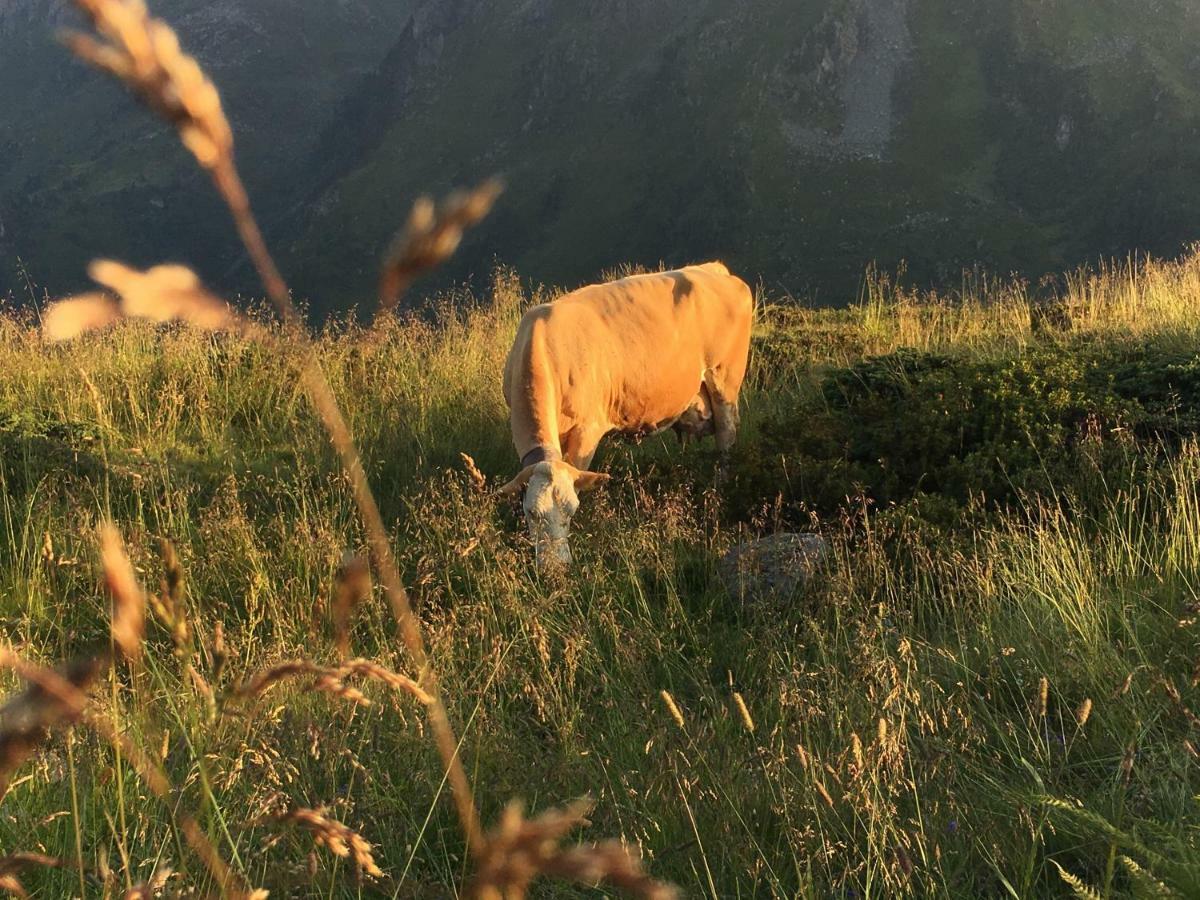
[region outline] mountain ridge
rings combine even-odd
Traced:
[[[718,0],[596,3],[589,0],[519,0],[500,5],[468,0],[352,0],[326,5],[171,0],[156,8],[212,71],[233,118],[248,184],[292,285],[319,312],[369,302],[377,259],[416,195],[503,174],[511,189],[437,282],[484,276],[498,259],[535,281],[577,285],[621,263],[676,264],[716,255],[776,290],[837,304],[852,298],[867,263],[893,268],[905,259],[913,281],[951,287],[974,265],[1032,276],[1136,250],[1170,255],[1197,235],[1200,91],[1200,12],[1183,0],[1154,0],[1131,18],[1118,0],[991,0],[966,7],[948,0]],[[24,70],[0,61],[0,78],[25,85],[25,102],[0,102],[1,136],[33,121],[32,133],[6,141],[16,162],[0,179],[0,294],[21,292],[12,261],[17,256],[52,293],[78,288],[85,259],[106,252],[142,264],[180,257],[228,293],[255,290],[220,209],[161,127],[48,44],[18,51]],[[0,22],[0,53],[29,40],[40,8],[49,34],[67,16],[58,0],[34,0]]]

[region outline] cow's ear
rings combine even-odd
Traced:
[[[595,489],[611,479],[610,475],[606,473],[579,471],[575,478],[574,485],[577,492],[585,493]]]
[[[510,496],[518,493],[526,487],[533,473],[535,466],[531,465],[524,468],[514,479],[497,489],[497,493],[504,496]]]

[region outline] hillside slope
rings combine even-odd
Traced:
[[[837,304],[854,293],[864,265],[874,259],[891,268],[903,258],[920,281],[954,285],[962,268],[979,263],[1034,275],[1134,248],[1169,254],[1197,235],[1200,98],[1200,8],[1185,0],[1155,0],[1131,18],[1120,0],[997,0],[967,5],[944,0],[659,0],[655,2],[425,0],[288,5],[287,16],[268,4],[173,2],[161,6],[218,76],[236,120],[249,179],[298,291],[322,308],[366,299],[378,255],[415,194],[502,172],[512,186],[493,221],[472,237],[451,277],[482,273],[497,256],[536,280],[575,284],[620,261],[677,262],[717,255],[775,286]],[[29,89],[0,107],[11,168],[0,177],[1,258],[22,255],[41,282],[64,287],[92,250],[151,258],[186,253],[227,289],[245,286],[219,213],[154,124],[128,117],[113,88],[97,85],[28,36],[41,23],[4,27],[0,52],[17,40],[30,66],[5,52],[4,82],[19,76]]]
[[[19,256],[32,278],[55,293],[80,286],[87,259],[109,253],[147,265],[165,258],[184,258],[226,288],[246,285],[230,267],[238,255],[225,212],[174,137],[109,80],[77,63],[54,39],[58,30],[83,24],[67,0],[16,0],[0,5],[0,186],[0,292],[26,293],[16,265]],[[185,48],[196,55],[218,84],[236,133],[239,162],[268,221],[302,181],[314,149],[314,138],[355,79],[378,63],[393,33],[406,20],[410,4],[402,0],[336,0],[322,4],[284,0],[158,0],[152,9],[178,29]]]

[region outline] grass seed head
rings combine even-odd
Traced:
[[[488,833],[475,875],[468,889],[468,896],[485,900],[514,900],[525,897],[530,884],[538,877],[553,877],[591,885],[605,883],[621,889],[633,896],[655,900],[669,900],[678,896],[674,887],[653,880],[642,870],[640,860],[618,841],[606,841],[596,844],[562,848],[559,843],[573,829],[590,824],[587,817],[593,805],[589,798],[582,798],[563,808],[547,810],[531,820],[525,818],[521,804],[515,801],[507,806],[495,827]]]
[[[43,868],[59,868],[70,867],[72,864],[63,859],[34,852],[16,852],[0,858],[0,875],[14,874],[35,866]]]
[[[432,696],[426,692],[416,680],[390,670],[383,666],[369,660],[358,658],[347,661],[337,671],[337,677],[342,678],[357,676],[379,681],[395,689],[408,693],[423,704],[427,705],[433,702]]]
[[[814,786],[817,792],[828,807],[832,809],[836,805],[831,795],[820,780],[814,780]]]
[[[146,598],[127,555],[119,532],[111,522],[105,522],[101,529],[101,559],[106,585],[113,601],[113,612],[111,630],[114,643],[125,658],[136,661],[141,658],[145,633],[145,620]]]
[[[132,887],[123,896],[125,900],[153,900],[166,886],[173,873],[172,869],[164,866],[156,869],[148,880]]]
[[[335,576],[335,593],[331,611],[334,626],[336,646],[340,657],[344,659],[350,654],[350,624],[353,613],[357,606],[370,596],[372,587],[369,565],[366,558],[362,555],[346,554]]]
[[[905,877],[911,876],[914,870],[914,865],[910,856],[904,847],[898,845],[895,849],[896,860],[898,865]]]
[[[158,322],[182,321],[204,330],[242,330],[247,324],[227,303],[205,289],[196,273],[184,266],[173,264],[155,266],[143,272],[113,260],[96,260],[89,266],[89,275],[97,282],[108,288],[121,298],[120,308],[123,315]]]
[[[372,853],[372,845],[351,828],[327,815],[324,809],[296,808],[273,817],[269,820],[282,824],[294,824],[310,832],[318,846],[323,846],[336,856],[351,859],[359,871],[371,877],[382,878],[384,874],[378,867]]]
[[[1129,672],[1119,687],[1114,694],[1114,698],[1123,696],[1129,692],[1135,675],[1136,670],[1134,670]]]
[[[234,690],[231,696],[231,700],[249,700],[260,696],[277,684],[291,678],[310,676],[318,677],[331,672],[307,660],[296,660],[275,665],[264,670],[251,677]]]
[[[747,730],[752,733],[755,731],[755,725],[744,699],[740,693],[734,691],[733,698],[742,719],[742,721]]]
[[[1076,711],[1076,720],[1079,728],[1083,728],[1087,723],[1093,710],[1093,702],[1091,698],[1085,698]]]
[[[96,35],[68,31],[62,38],[75,55],[121,80],[144,102],[178,129],[181,140],[204,168],[213,169],[232,160],[233,135],[222,108],[218,92],[194,59],[182,51],[176,33],[164,22],[151,18],[142,0],[75,0],[77,6],[91,19]]]
[[[105,656],[83,657],[69,664],[60,673],[27,663],[10,650],[0,650],[0,667],[13,669],[30,683],[28,688],[11,698],[0,710],[0,798],[6,792],[12,772],[19,766],[46,740],[53,729],[77,721],[87,702],[86,691],[109,662]]]
[[[224,627],[222,621],[218,620],[214,624],[212,643],[210,649],[210,654],[212,662],[212,682],[219,683],[228,659],[228,655],[224,637]]]
[[[1128,784],[1132,777],[1133,770],[1136,753],[1136,742],[1130,741],[1127,746],[1122,758],[1120,768],[1124,782]]]
[[[104,329],[123,317],[118,304],[110,295],[95,292],[62,299],[48,305],[42,314],[41,331],[44,339],[50,342],[59,342],[71,340],[85,333]]]
[[[415,202],[406,226],[396,237],[384,261],[379,282],[379,311],[391,310],[410,284],[418,277],[445,262],[457,249],[465,230],[479,223],[489,212],[503,188],[499,179],[489,179],[470,191],[455,191],[437,209],[428,197],[421,197]]]
[[[481,493],[486,493],[486,476],[479,470],[474,459],[468,454],[464,452],[460,452],[459,456],[463,463],[465,469],[473,487],[477,491]]]
[[[679,708],[676,704],[673,697],[666,689],[660,691],[660,695],[664,702],[670,715],[680,729],[684,731],[686,727],[685,721]]]

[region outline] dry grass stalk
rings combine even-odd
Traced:
[[[124,317],[146,319],[157,322],[182,321],[204,330],[254,331],[254,326],[238,314],[222,300],[204,289],[197,275],[182,265],[160,265],[143,272],[110,260],[97,260],[88,268],[92,278],[120,296],[119,304],[97,294],[63,300],[49,306],[43,318],[42,333],[48,341],[58,341],[71,339],[87,331],[103,328]]]
[[[105,522],[101,528],[100,538],[102,567],[107,588],[113,600],[113,612],[111,624],[111,632],[114,643],[125,658],[135,661],[141,660],[145,630],[145,618],[146,598],[127,555],[119,532],[111,522]]]
[[[90,17],[99,38],[76,32],[65,33],[64,40],[76,55],[122,80],[148,105],[177,128],[182,141],[203,167],[210,170],[232,155],[233,135],[222,109],[218,92],[193,58],[182,52],[174,31],[162,21],[150,18],[142,0],[76,0],[76,5]]]
[[[390,670],[374,662],[361,658],[348,661],[338,669],[338,677],[360,676],[380,681],[396,689],[409,693],[421,703],[427,705],[433,702],[433,698],[413,679]]]
[[[260,696],[280,682],[294,678],[313,677],[309,689],[332,694],[351,701],[369,705],[370,701],[358,690],[345,684],[345,679],[354,676],[364,677],[380,681],[394,688],[407,692],[424,705],[430,704],[434,700],[416,681],[366,659],[354,659],[337,668],[322,667],[307,660],[291,661],[274,666],[262,671],[245,682],[231,694],[230,700],[236,702],[248,700]]]
[[[1039,679],[1038,693],[1037,697],[1036,706],[1037,715],[1042,718],[1046,717],[1048,710],[1049,688],[1049,680],[1044,676]]]
[[[446,261],[460,244],[464,231],[480,222],[489,212],[503,188],[498,179],[489,179],[472,190],[453,192],[437,209],[429,197],[420,197],[414,205],[405,228],[397,235],[385,258],[380,277],[378,310],[380,314],[392,309],[402,294],[416,278]]]
[[[460,457],[469,478],[475,490],[481,493],[486,492],[486,477],[479,469],[474,459],[468,454],[464,452],[460,452]]]
[[[384,874],[378,867],[372,854],[372,845],[356,832],[344,824],[327,816],[326,811],[321,809],[298,808],[273,817],[269,821],[300,826],[311,832],[317,845],[325,847],[336,856],[351,859],[359,870],[374,878],[382,878]]]
[[[116,730],[106,718],[85,712],[82,721],[121,753],[122,757],[133,767],[139,777],[163,803],[175,809],[180,828],[188,844],[204,864],[220,888],[221,895],[232,900],[265,900],[267,893],[261,890],[251,889],[238,874],[230,869],[193,816],[181,808],[172,785],[158,764],[126,735]]]
[[[29,706],[42,717],[34,724],[34,735],[44,735],[52,725],[81,721],[110,743],[137,772],[139,776],[162,801],[170,803],[174,800],[171,785],[157,765],[134,743],[125,735],[117,731],[105,717],[88,714],[85,689],[108,662],[102,657],[74,662],[65,675],[30,663],[8,650],[0,653],[0,666],[11,668],[32,684],[31,688],[7,706],[4,711],[39,691]],[[181,828],[189,844],[205,864],[222,889],[223,895],[240,900],[248,900],[255,895],[242,884],[240,877],[230,871],[202,830],[190,815],[185,812],[179,814]]]
[[[547,810],[532,820],[525,819],[520,803],[508,804],[496,827],[490,832],[474,878],[466,893],[478,900],[517,900],[526,896],[529,885],[539,876],[552,876],[591,885],[607,883],[637,897],[665,900],[679,896],[674,887],[654,881],[642,871],[640,861],[617,841],[607,841],[600,844],[561,848],[559,843],[572,829],[590,824],[586,817],[592,806],[590,799],[583,798],[562,809]]]
[[[350,654],[350,621],[356,607],[370,596],[372,586],[368,562],[362,555],[346,554],[335,576],[335,592],[331,610],[335,633],[336,647],[340,658],[344,659]]]
[[[32,866],[37,866],[45,868],[58,868],[71,867],[72,863],[62,859],[34,852],[17,852],[0,858],[0,875],[8,875],[17,873]]]
[[[0,667],[10,668],[30,683],[30,687],[0,710],[0,779],[5,787],[12,767],[20,763],[45,737],[53,727],[80,721],[107,741],[161,800],[179,810],[179,804],[169,781],[157,763],[106,718],[89,712],[86,689],[111,662],[107,654],[75,660],[62,673],[30,663],[12,651],[0,649]],[[219,886],[223,896],[235,900],[265,900],[266,892],[249,888],[238,875],[230,870],[193,817],[184,811],[176,811],[180,827],[188,843],[201,859]]]
[[[164,539],[160,539],[159,546],[164,568],[158,596],[151,594],[148,599],[154,614],[170,633],[177,653],[186,657],[190,655],[191,636],[183,606],[184,573],[176,552],[172,544]]]
[[[112,44],[104,45],[77,36],[70,41],[75,52],[122,80],[163,117],[177,126],[183,140],[212,178],[214,185],[229,209],[238,232],[268,296],[286,325],[293,327],[301,350],[301,381],[334,446],[351,483],[353,495],[367,533],[372,558],[420,680],[430,696],[427,714],[449,783],[469,851],[478,852],[484,836],[471,787],[458,752],[458,740],[440,696],[437,678],[430,664],[421,629],[403,585],[384,524],[352,435],[290,297],[287,285],[267,248],[233,158],[233,140],[216,91],[192,60],[180,51],[174,35],[164,23],[152,22],[136,0],[75,0]],[[497,191],[495,187],[458,203],[457,219],[461,224],[485,214]],[[444,237],[429,244],[436,252],[425,254],[424,261],[438,263],[454,248]],[[407,278],[415,277],[417,270],[406,263]],[[403,279],[392,284],[395,293],[404,286]]]
[[[7,648],[0,651],[0,668],[10,668],[30,684],[28,688],[11,699],[0,710],[0,798],[6,793],[12,772],[26,760],[38,746],[46,740],[53,729],[77,721],[86,706],[86,690],[108,664],[107,656],[85,657],[72,662],[60,673],[30,664]]]

